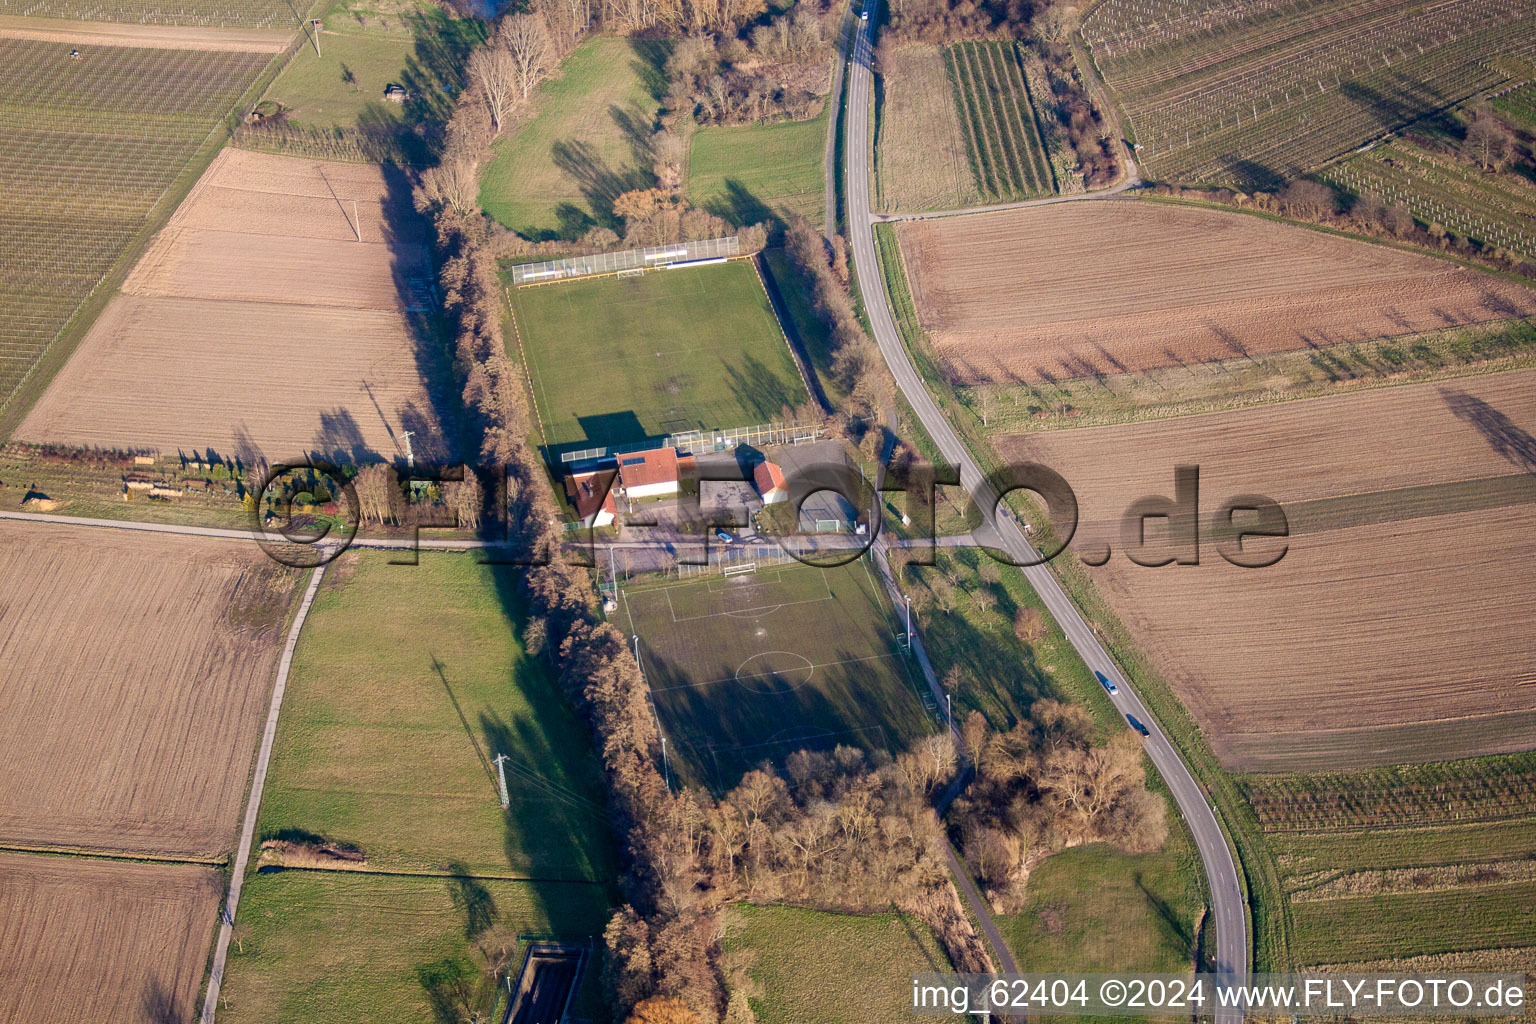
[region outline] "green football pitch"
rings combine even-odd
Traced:
[[[936,727],[922,703],[919,674],[900,645],[900,624],[863,559],[834,569],[793,564],[729,577],[716,576],[625,590],[617,622],[640,637],[641,657],[675,772],[684,780],[720,791],[734,786],[742,774],[764,761],[776,764],[797,748],[827,749],[839,744],[898,752]]]
[[[725,264],[650,272],[642,276],[600,278],[512,289],[510,293],[522,355],[526,362],[547,446],[581,447],[634,442],[693,429],[731,428],[777,420],[784,406],[797,407],[809,397],[752,262],[741,260]]]

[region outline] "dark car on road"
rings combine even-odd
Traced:
[[[1142,723],[1133,715],[1127,714],[1126,718],[1131,728],[1137,732],[1143,737],[1149,737],[1150,733],[1148,727]]]

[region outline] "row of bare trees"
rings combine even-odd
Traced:
[[[849,397],[851,417],[868,423],[877,422],[883,410],[894,401],[894,386],[880,353],[863,328],[854,310],[845,242],[840,234],[830,243],[803,217],[795,216],[788,223],[784,239],[785,249],[811,296],[815,310],[828,329],[833,355],[831,369],[833,379]]]

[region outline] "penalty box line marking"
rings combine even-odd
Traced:
[[[709,681],[682,683],[667,687],[652,687],[652,693],[667,692],[686,689],[694,689],[732,682],[741,682],[741,676],[734,675]],[[815,663],[806,658],[813,670],[844,665],[886,660],[896,660],[896,655],[888,653],[882,653],[862,657],[845,659],[826,663]],[[792,653],[804,658],[796,652],[761,652],[765,653]],[[759,677],[749,676],[749,678],[761,678]],[[768,696],[768,694],[758,694],[762,696]]]
[[[822,603],[833,599],[829,589],[827,597],[808,598],[796,601],[784,601],[738,609],[728,609],[683,617],[679,617],[668,593],[667,600],[671,617],[674,624],[724,617],[740,617],[753,614],[772,612],[783,608]]]

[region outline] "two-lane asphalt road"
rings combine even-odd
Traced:
[[[875,245],[870,195],[873,27],[878,15],[878,0],[866,0],[871,20],[861,21],[854,39],[848,76],[845,146],[847,221],[858,281],[877,343],[900,388],[947,461],[960,466],[961,484],[992,523],[1006,550],[1017,563],[1036,558],[1033,547],[1010,515],[994,516],[998,497],[933,399],[905,351],[894,322]],[[1221,828],[1200,786],[1047,566],[1035,565],[1021,569],[1087,665],[1118,683],[1118,694],[1111,698],[1120,713],[1135,715],[1151,732],[1144,742],[1150,759],[1169,788],[1194,837],[1210,888],[1217,942],[1217,971],[1242,984],[1248,973],[1248,914],[1235,863]],[[1220,1024],[1241,1020],[1240,1012],[1230,1010],[1214,1014]]]

